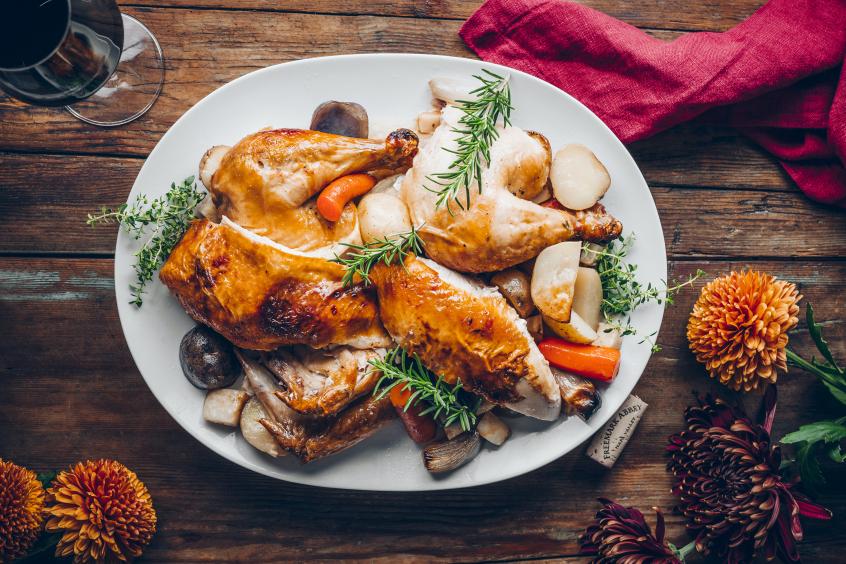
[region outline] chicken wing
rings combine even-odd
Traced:
[[[499,129],[499,138],[492,144],[490,165],[482,174],[482,193],[475,182],[470,188],[470,207],[464,211],[453,202],[449,209],[436,207],[437,195],[431,191],[438,186],[431,181],[432,175],[449,170],[459,134],[455,131],[461,111],[448,105],[443,111],[443,120],[432,136],[421,148],[403,182],[402,196],[409,208],[414,225],[418,226],[428,256],[439,263],[461,272],[489,272],[503,269],[533,258],[544,248],[565,240],[607,241],[618,237],[622,229],[621,223],[606,213],[602,205],[577,213],[544,207],[527,200],[539,193],[547,179],[550,159],[549,143],[541,136],[511,126]],[[460,193],[461,202],[467,198]]]
[[[277,392],[277,396],[293,409],[301,413],[323,416],[336,414],[357,398],[373,390],[379,375],[377,371],[372,370],[369,361],[386,355],[385,349],[361,350],[340,347],[329,350],[318,350],[300,346],[289,349],[283,348],[263,355],[263,364],[284,383],[285,389]]]
[[[559,416],[561,405],[561,394],[546,362],[526,328],[525,323],[494,288],[490,288],[428,260],[410,256],[402,266],[376,265],[370,273],[370,278],[378,293],[381,317],[386,329],[404,349],[419,356],[425,366],[452,384],[460,379],[464,388],[497,404],[505,405],[515,411],[544,420],[553,420]]]
[[[355,205],[349,204],[339,222],[328,222],[319,215],[313,205],[303,205],[335,178],[354,172],[406,170],[417,148],[417,136],[409,130],[400,129],[390,133],[385,141],[347,137],[307,130],[277,129],[260,131],[245,137],[223,155],[215,165],[213,174],[205,173],[210,179],[207,185],[218,212],[247,229],[294,249],[308,251],[324,246],[357,231]]]
[[[194,222],[161,269],[160,277],[192,318],[212,328],[239,347],[255,350],[271,350],[283,345],[304,344],[317,348],[341,344],[363,349],[387,346],[391,343],[378,318],[377,305],[372,291],[360,285],[342,286],[343,268],[322,258],[293,251],[248,231],[224,218],[219,225],[204,219]]]

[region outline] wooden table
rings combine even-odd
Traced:
[[[135,469],[151,490],[159,517],[159,531],[146,553],[146,561],[171,562],[331,559],[454,561],[565,559],[577,553],[577,535],[598,508],[595,498],[605,495],[646,510],[655,505],[668,512],[669,539],[681,545],[686,542],[680,518],[670,513],[673,503],[663,450],[667,436],[681,427],[683,407],[692,402],[692,391],[718,391],[687,351],[684,329],[696,292],[686,291],[667,312],[659,341],[664,351],[653,357],[636,391],[651,406],[630,445],[613,471],[605,471],[584,456],[581,448],[541,469],[503,483],[467,490],[412,494],[381,494],[328,490],[288,484],[251,473],[213,454],[181,429],[153,398],[130,358],[117,318],[112,277],[115,230],[87,228],[83,220],[90,210],[123,202],[145,157],[178,116],[215,88],[251,70],[300,58],[343,53],[422,52],[472,57],[456,34],[462,21],[479,5],[478,0],[144,0],[123,7],[151,28],[162,44],[168,64],[163,95],[147,116],[123,128],[100,129],[85,125],[62,111],[34,108],[0,97],[0,455],[38,470],[59,468],[83,458],[112,457]],[[798,283],[806,299],[814,303],[837,356],[846,360],[846,215],[807,201],[770,157],[731,130],[689,124],[630,147],[652,190],[665,231],[672,278],[703,268],[713,277],[734,268],[755,267]],[[753,12],[762,0],[586,0],[588,4],[668,40],[685,31],[726,30]],[[794,370],[780,382],[776,437],[810,420],[838,415],[838,407],[811,375]],[[842,562],[846,543],[846,472],[831,480],[840,483],[823,500],[838,513],[833,523],[808,523],[801,552],[807,562]],[[813,352],[803,324],[790,341],[804,354]],[[748,406],[757,407],[758,397],[745,399]]]

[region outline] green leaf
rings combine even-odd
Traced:
[[[797,459],[802,483],[810,493],[814,493],[820,490],[826,483],[819,461],[817,458],[815,444],[811,443],[803,443],[797,452]]]
[[[822,380],[823,383],[835,399],[836,399],[843,404],[846,405],[846,390],[833,384],[826,380]]]
[[[821,354],[825,357],[828,362],[840,375],[844,375],[844,371],[839,367],[831,352],[828,344],[822,335],[821,325],[815,322],[814,313],[812,305],[808,302],[806,310],[806,319],[810,335]]]
[[[52,481],[56,478],[57,473],[54,471],[49,471],[47,472],[37,473],[36,477],[42,484],[45,489],[51,486]]]
[[[841,452],[841,447],[839,443],[830,446],[827,452],[830,459],[837,463],[841,463],[846,462],[846,453]]]
[[[798,430],[788,434],[781,438],[781,442],[787,444],[793,444],[805,441],[809,443],[814,443],[822,441],[826,443],[832,443],[846,438],[846,427],[843,423],[843,419],[835,421],[821,421],[814,423],[801,426]]]

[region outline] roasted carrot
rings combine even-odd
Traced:
[[[421,415],[422,408],[418,405],[412,405],[405,409],[405,407],[412,393],[411,390],[405,389],[403,384],[398,384],[391,389],[390,395],[390,399],[406,429],[410,437],[417,443],[425,443],[434,439],[437,432],[437,428],[434,419],[428,415]]]
[[[538,347],[543,355],[552,365],[572,373],[596,380],[608,382],[615,377],[619,369],[621,355],[618,349],[571,343],[562,339],[552,338],[547,338],[538,343]]]
[[[335,179],[324,188],[317,199],[317,208],[320,214],[326,219],[334,222],[340,219],[344,206],[354,198],[370,191],[376,183],[375,179],[367,174],[350,174]]]

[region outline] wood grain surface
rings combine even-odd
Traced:
[[[159,515],[159,531],[142,560],[152,562],[264,562],[343,559],[374,562],[570,561],[577,561],[577,536],[599,506],[594,499],[604,495],[645,510],[657,505],[667,514],[669,539],[686,543],[682,520],[671,512],[674,503],[663,450],[667,436],[681,428],[683,407],[692,402],[694,389],[741,401],[754,413],[760,397],[738,397],[713,384],[688,351],[684,334],[688,313],[704,280],[667,310],[659,340],[664,350],[653,357],[636,391],[650,406],[633,439],[613,471],[604,470],[584,456],[582,447],[540,470],[494,485],[447,492],[373,494],[297,486],[256,475],[214,455],[180,428],[154,399],[131,360],[117,318],[112,275],[115,228],[87,228],[86,213],[124,201],[147,152],[182,113],[218,86],[256,68],[305,57],[345,53],[406,51],[472,56],[457,36],[458,28],[480,3],[476,0],[145,0],[123,6],[155,31],[167,56],[167,81],[161,98],[147,116],[121,129],[97,129],[76,121],[63,111],[33,108],[0,96],[0,370],[0,455],[40,471],[60,468],[82,458],[115,457],[134,469],[150,489]],[[805,200],[772,159],[731,129],[689,123],[629,147],[651,187],[662,220],[673,279],[704,268],[709,277],[751,266],[796,282],[807,300],[814,303],[836,357],[846,358],[846,215]],[[688,30],[721,31],[739,23],[759,6],[762,0],[588,0],[583,2],[666,40]],[[794,370],[780,380],[775,436],[815,419],[836,416],[838,407],[811,375]],[[805,562],[841,562],[846,543],[846,471],[831,473],[833,486],[822,500],[837,513],[832,523],[808,523],[800,550]],[[802,324],[790,340],[801,354],[814,352]]]

